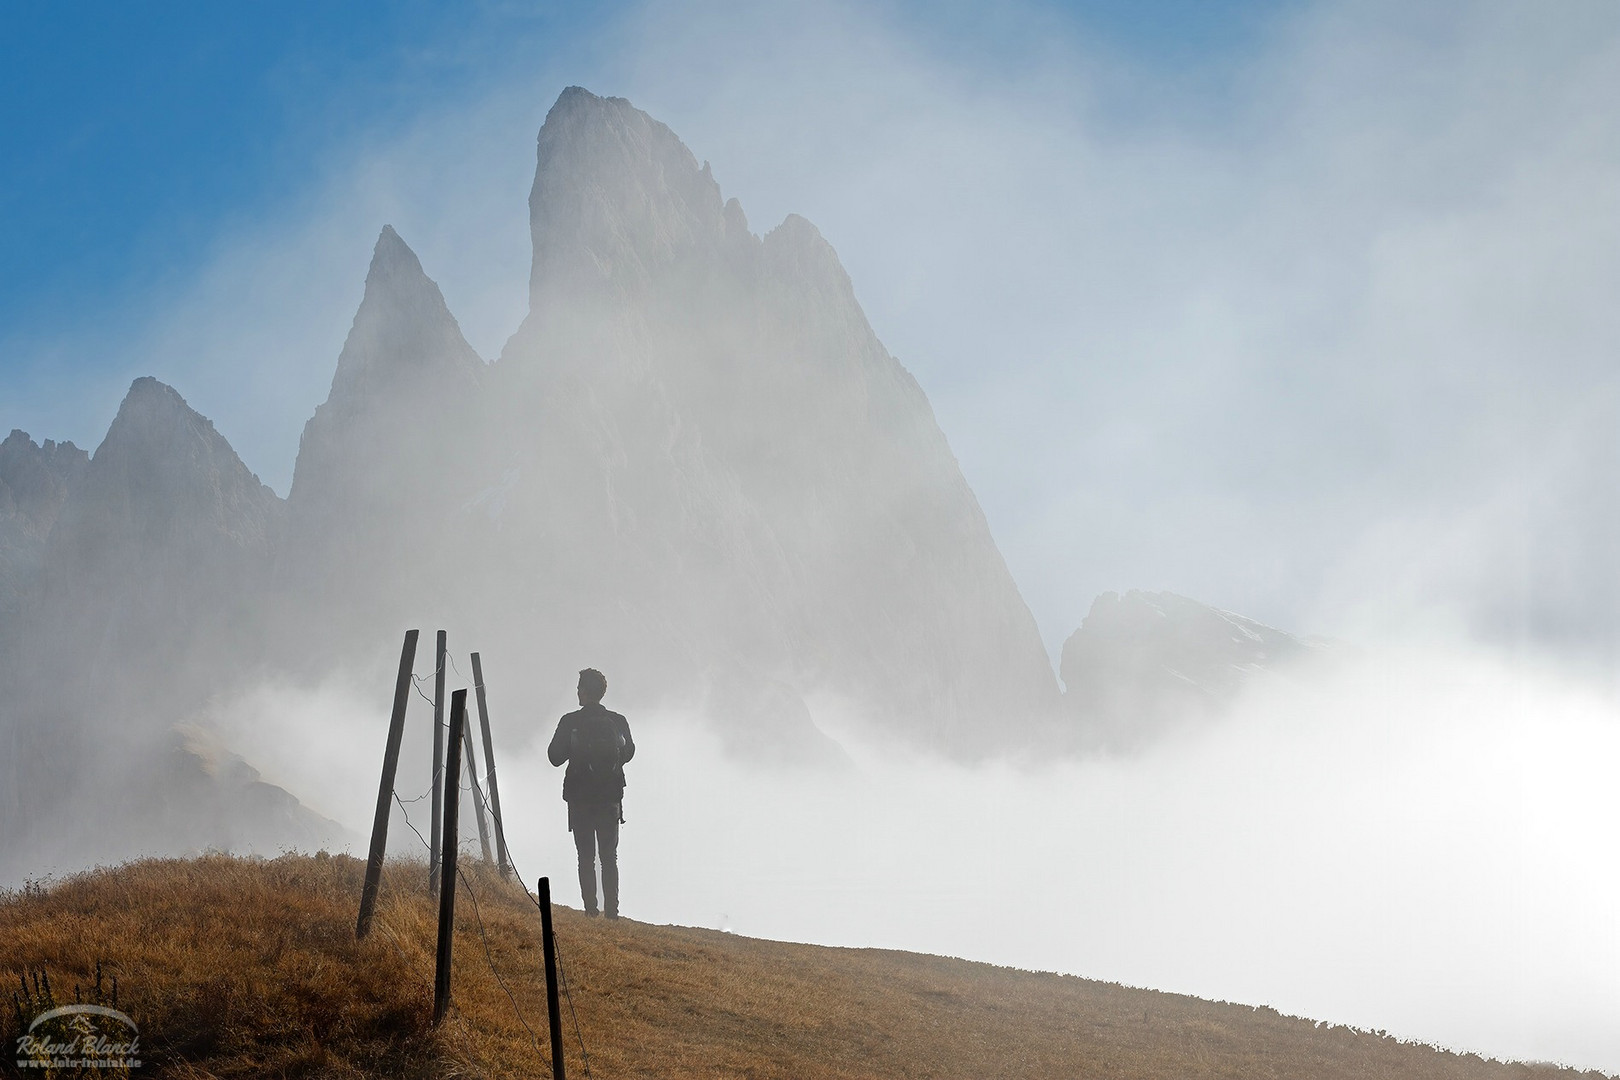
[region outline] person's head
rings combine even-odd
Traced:
[[[606,677],[598,670],[589,668],[579,671],[577,695],[579,703],[583,705],[599,703],[605,695],[607,687]]]

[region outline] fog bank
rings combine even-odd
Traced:
[[[1613,762],[1620,756],[1620,710],[1611,698],[1555,671],[1453,650],[1401,646],[1341,657],[1308,676],[1259,682],[1223,720],[1160,742],[1138,756],[1066,762],[1032,770],[1006,763],[973,769],[856,742],[825,707],[815,717],[852,755],[848,771],[786,771],[730,760],[703,726],[677,714],[630,717],[640,749],[628,772],[621,859],[626,916],[788,940],[926,951],[1237,1001],[1493,1055],[1620,1070],[1620,929],[1611,907],[1620,876],[1612,859],[1620,818],[1612,797]],[[262,698],[289,730],[321,731],[322,755],[297,753],[297,741],[237,731],[235,745],[303,800],[361,831],[369,820],[386,716],[386,687]],[[526,702],[509,679],[490,673],[509,839],[520,870],[551,875],[559,902],[579,903],[559,781],[543,746],[566,701]],[[399,790],[408,799],[426,787],[428,705],[414,700]],[[421,848],[395,816],[394,850]],[[425,833],[426,802],[409,805],[411,820]],[[465,815],[468,850],[477,851],[471,817]]]

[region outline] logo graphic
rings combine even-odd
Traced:
[[[25,1033],[17,1040],[17,1065],[19,1069],[75,1070],[80,1069],[131,1069],[140,1067],[138,1026],[127,1014],[105,1006],[89,1004],[73,1004],[52,1008],[36,1016]]]

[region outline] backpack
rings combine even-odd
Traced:
[[[576,727],[570,755],[578,770],[578,784],[582,793],[616,800],[622,795],[623,779],[621,758],[624,741],[610,713],[601,712],[580,717]]]

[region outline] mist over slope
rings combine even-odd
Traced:
[[[567,90],[539,135],[533,192],[531,310],[493,363],[471,350],[445,297],[404,239],[384,227],[327,398],[307,424],[288,499],[276,499],[174,389],[141,379],[95,457],[14,436],[0,455],[0,527],[17,607],[0,622],[0,672],[18,692],[0,700],[0,876],[154,851],[317,847],[366,822],[400,630],[447,626],[463,680],[470,648],[491,672],[510,808],[537,826],[518,837],[555,867],[572,858],[551,771],[532,737],[564,709],[577,667],[602,666],[648,752],[638,758],[626,844],[635,914],[722,924],[731,916],[783,936],[907,945],[1226,996],[1313,1002],[1311,1012],[1467,1045],[1613,1062],[1614,928],[1596,904],[1613,875],[1587,860],[1614,832],[1597,766],[1613,759],[1613,709],[1585,702],[1560,721],[1557,695],[1506,668],[1422,654],[1391,680],[1387,661],[1350,664],[1311,689],[1252,676],[1314,652],[1307,642],[1169,592],[1104,594],[1064,650],[1064,694],[921,388],[876,339],[831,246],[798,216],[759,236],[672,132],[623,101]],[[427,760],[419,697],[407,733],[407,761]],[[1429,982],[1469,983],[1438,1021]],[[838,761],[838,773],[761,768],[761,762]],[[1480,883],[1482,866],[1516,868],[1530,883]],[[1014,908],[993,941],[970,916]],[[425,765],[400,784],[407,800],[426,784]],[[1564,761],[1534,759],[1524,748],[1552,746]],[[1125,755],[1054,762],[1104,747]]]
[[[206,703],[258,670],[264,638],[263,606],[283,519],[284,504],[244,466],[224,438],[171,388],[145,377],[133,385],[102,443],[67,487],[38,563],[21,583],[22,602],[8,623],[0,665],[8,691],[0,705],[0,733],[8,748],[0,773],[0,801],[7,823],[0,862],[10,874],[42,854],[72,862],[120,858],[136,851],[317,842],[345,837],[344,829],[304,809],[286,792],[262,783],[250,766],[178,725],[197,720]]]
[[[496,362],[484,362],[467,343],[439,288],[395,229],[383,227],[329,394],[306,425],[286,501],[259,482],[212,424],[156,379],[137,379],[93,459],[16,434],[6,445],[6,589],[17,615],[0,659],[20,692],[0,707],[14,753],[0,781],[19,818],[6,852],[65,851],[63,815],[108,833],[96,851],[124,849],[121,833],[173,849],[143,824],[150,813],[115,809],[155,784],[128,762],[172,752],[213,776],[191,733],[214,725],[223,706],[266,680],[384,682],[402,628],[443,626],[512,675],[560,685],[587,664],[608,670],[621,705],[701,716],[734,754],[787,761],[845,761],[811,707],[877,739],[965,760],[1095,746],[1088,708],[1065,707],[1035,626],[919,384],[877,339],[831,246],[800,216],[759,235],[674,133],[624,100],[565,89],[540,129],[530,207],[533,254],[529,313]],[[163,816],[215,821],[222,846],[259,829],[245,805],[238,820],[179,805]],[[305,840],[326,827],[309,820],[289,835]]]
[[[1148,593],[1133,589],[1122,596],[1112,591],[1097,597],[1081,626],[1064,642],[1059,671],[1066,688],[1065,706],[1072,723],[1066,733],[1071,746],[1125,750],[1139,748],[1183,721],[1211,718],[1233,704],[1253,676],[1275,670],[1299,670],[1330,651],[1327,642],[1305,640],[1250,619],[1170,592]]]

